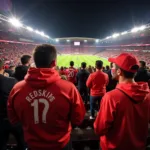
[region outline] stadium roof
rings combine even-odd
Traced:
[[[98,39],[94,38],[82,37],[64,37],[62,38],[57,38],[54,40],[64,41],[68,40],[73,41],[85,41],[86,40],[92,42]]]

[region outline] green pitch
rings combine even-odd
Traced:
[[[61,67],[61,66],[65,67],[69,67],[69,65],[70,61],[74,61],[75,65],[75,67],[80,67],[82,62],[86,62],[88,67],[90,64],[91,66],[95,66],[95,61],[98,60],[102,60],[104,64],[104,66],[111,64],[104,58],[101,58],[97,56],[89,55],[59,55],[57,58],[57,66]]]

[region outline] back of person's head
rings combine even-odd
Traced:
[[[43,45],[39,45],[34,49],[33,56],[34,61],[37,68],[52,68],[56,66],[56,64],[57,52],[55,47],[51,45],[47,44],[41,44]]]
[[[72,61],[70,61],[70,66],[73,67],[74,66],[74,62]]]
[[[140,65],[140,67],[145,68],[146,66],[146,62],[144,61],[139,61]]]
[[[100,70],[101,69],[103,68],[103,61],[99,60],[97,60],[96,63],[96,69]]]
[[[27,66],[23,66],[19,65],[21,66],[17,66],[15,69],[14,77],[19,81],[25,80],[24,79],[25,75],[27,74],[28,68]]]
[[[29,55],[24,55],[21,57],[21,61],[22,65],[29,65],[30,64],[31,56]]]
[[[111,69],[110,68],[107,64],[106,69],[107,71]]]
[[[105,72],[105,67],[104,66],[102,67]]]
[[[64,69],[64,67],[62,65],[60,69],[62,72]]]
[[[83,62],[82,61],[81,66],[84,70],[86,68],[86,64],[87,63]]]

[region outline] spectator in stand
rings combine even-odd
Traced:
[[[13,134],[16,139],[17,143],[17,150],[23,150],[25,149],[24,144],[23,132],[21,127],[20,124],[17,124],[14,126],[11,125],[8,119],[7,112],[7,102],[9,94],[13,87],[16,83],[17,81],[13,78],[12,78],[5,76],[3,66],[4,68],[4,64],[2,60],[0,60],[0,150],[5,150],[7,149],[6,146],[9,139],[9,135],[12,134]]]
[[[103,65],[102,71],[105,72],[106,72],[106,69]]]
[[[26,75],[28,70],[30,66],[31,60],[31,56],[29,55],[24,55],[21,57],[21,61],[22,65],[17,66],[15,70],[14,77],[19,81],[25,80],[24,79],[25,75]]]
[[[115,70],[113,74],[114,78],[118,79],[119,83],[115,90],[106,93],[101,102],[100,109],[94,125],[95,132],[100,136],[100,143],[102,150],[145,150],[146,148],[146,142],[148,134],[148,124],[150,120],[150,96],[149,91],[148,84],[144,82],[140,83],[136,83],[134,80],[135,73],[136,73],[139,67],[139,63],[136,57],[130,54],[126,53],[122,53],[122,54],[115,58],[109,58],[110,62],[114,63]]]
[[[59,73],[61,75],[66,75],[66,70],[65,72],[64,67],[61,67]]]
[[[91,66],[92,65],[89,65],[88,70],[89,73],[93,73],[94,71]]]
[[[107,90],[107,92],[112,90],[115,89],[116,86],[118,81],[115,79],[114,79],[112,75],[113,71],[113,63],[110,63],[110,68],[112,68],[108,70],[110,71],[107,71],[108,76],[109,78],[109,82],[106,88]]]
[[[138,82],[148,82],[150,79],[150,73],[147,71],[146,66],[146,62],[144,61],[140,61],[140,67],[135,77],[135,81]]]
[[[110,68],[108,64],[106,67],[105,73],[107,73],[107,75],[110,70]]]
[[[81,64],[81,69],[77,74],[76,78],[79,92],[80,92],[80,94],[82,97],[85,103],[86,104],[87,104],[88,98],[88,90],[86,86],[86,82],[90,74],[86,69],[86,64],[87,63],[83,62]]]
[[[71,131],[71,125],[79,125],[83,121],[85,114],[85,110],[84,106],[83,101],[78,91],[75,86],[71,83],[60,78],[59,73],[55,70],[57,54],[55,47],[51,45],[44,44],[36,47],[34,51],[33,56],[36,68],[31,68],[29,69],[24,81],[17,83],[11,92],[9,97],[8,104],[8,112],[9,118],[12,124],[16,124],[20,121],[23,126],[25,139],[28,145],[30,150],[72,150],[70,137]]]
[[[74,68],[74,63],[72,60],[70,63],[70,66],[67,71],[67,77],[68,81],[73,82],[71,83],[76,84],[76,79],[77,69]]]
[[[90,108],[91,114],[90,119],[94,119],[95,115],[95,109],[96,105],[95,107],[97,100],[99,105],[100,105],[101,98],[103,97],[106,92],[106,86],[108,85],[109,81],[108,75],[102,71],[103,66],[103,62],[101,60],[97,60],[99,61],[96,61],[96,72],[95,72],[91,74],[90,75],[86,83],[87,87],[90,88]]]
[[[15,68],[15,66],[10,66],[9,69],[5,69],[5,72],[9,74],[9,77],[13,77]]]

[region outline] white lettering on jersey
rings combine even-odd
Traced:
[[[68,72],[68,76],[69,78],[73,78],[75,74],[74,75],[74,70],[69,70]]]
[[[33,99],[37,98],[42,96],[43,97],[47,99],[51,102],[55,99],[55,98],[52,93],[46,90],[44,90],[38,89],[40,90],[32,91],[32,92],[27,95],[29,96],[26,96],[26,100],[31,103]]]
[[[44,108],[42,112],[42,119],[42,123],[46,123],[47,122],[46,119],[49,108],[49,104],[48,100],[44,99],[45,98],[42,98],[38,99],[34,99],[33,103],[31,103],[31,106],[34,107],[34,123],[37,124],[40,122],[39,119],[40,118],[39,115],[41,115],[39,112],[39,105],[44,104]]]

